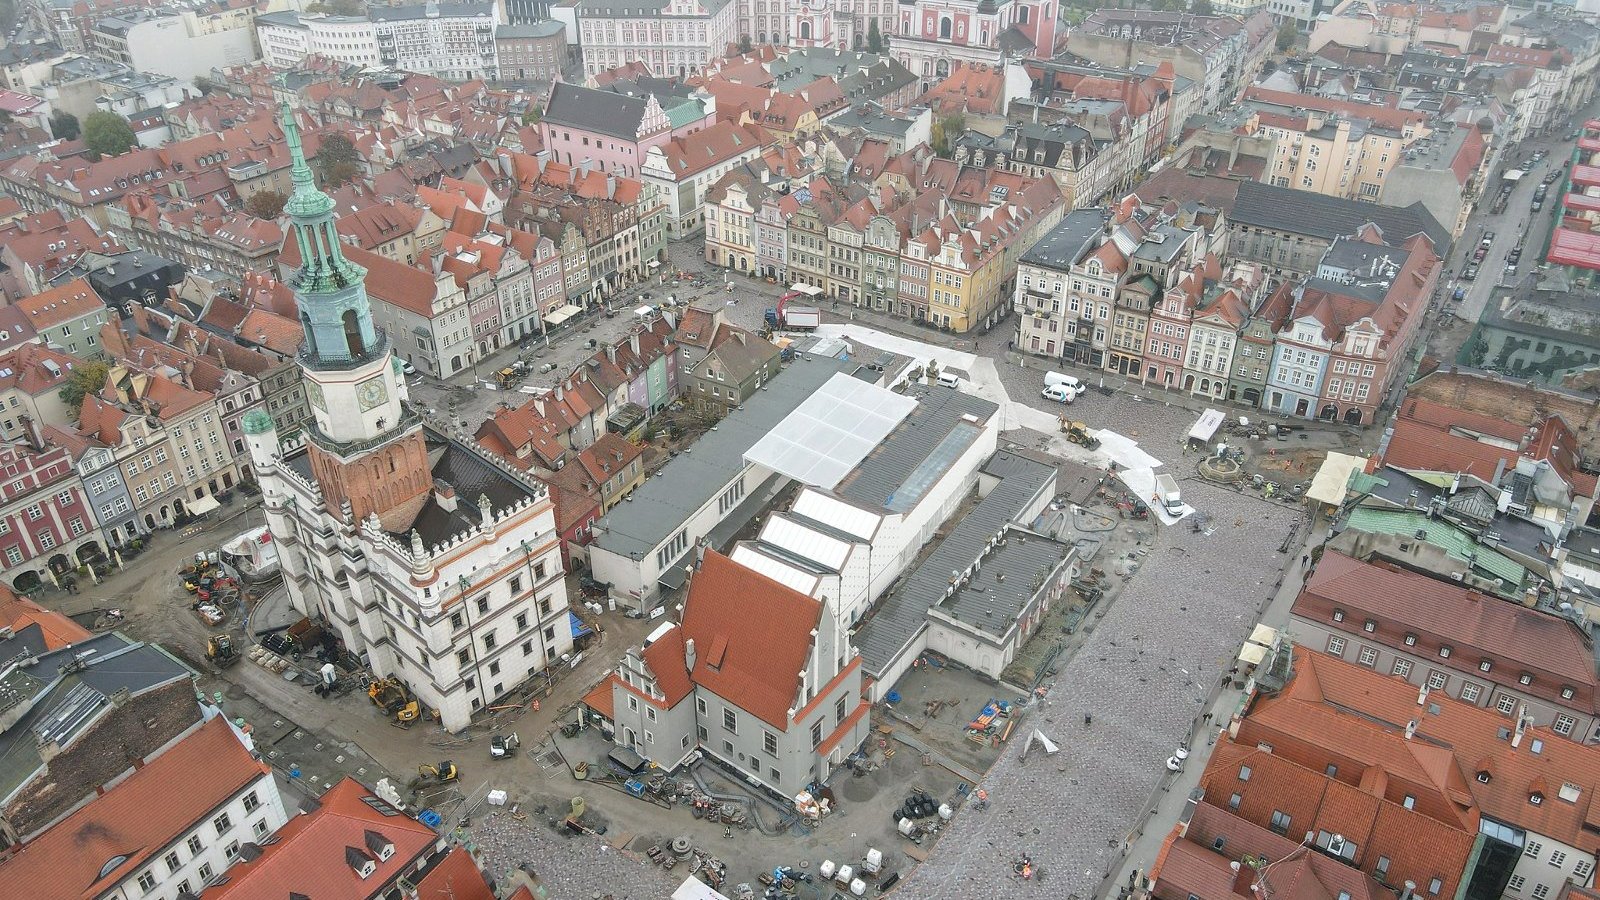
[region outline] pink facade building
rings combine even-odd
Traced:
[[[921,80],[924,91],[951,73],[957,63],[997,66],[1007,59],[1054,56],[1057,4],[1051,0],[916,0],[901,4],[898,25],[889,37],[891,54]]]
[[[78,568],[79,564],[103,556],[95,519],[71,455],[67,448],[45,445],[35,423],[28,422],[29,439],[0,447],[0,464],[10,475],[0,486],[0,571],[5,571],[5,579],[20,592],[29,592],[44,584],[55,583]]]
[[[577,166],[587,162],[613,174],[637,178],[648,150],[710,126],[715,120],[715,99],[707,95],[674,96],[630,89],[630,82],[617,82],[602,90],[561,83],[554,84],[539,126],[544,145],[556,162]]]

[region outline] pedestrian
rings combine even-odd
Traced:
[[[1092,715],[1086,713],[1084,717],[1084,725],[1087,727],[1092,724]]]
[[[1301,562],[1302,568],[1307,566],[1309,562],[1309,554],[1303,554]]]

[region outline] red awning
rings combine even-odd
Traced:
[[[1584,232],[1568,228],[1558,228],[1553,235],[1548,256],[1550,262],[1560,265],[1567,265],[1600,270],[1600,234]]]

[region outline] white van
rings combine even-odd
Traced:
[[[938,383],[942,386],[953,388],[959,388],[961,383],[960,377],[947,371],[941,371],[938,377]]]
[[[1078,394],[1065,385],[1053,385],[1045,387],[1041,395],[1045,399],[1066,404],[1071,404]]]
[[[1066,385],[1076,392],[1081,392],[1084,388],[1083,383],[1076,377],[1059,372],[1047,372],[1044,377],[1044,382],[1046,386]]]

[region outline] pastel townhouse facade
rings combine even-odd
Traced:
[[[886,36],[890,54],[921,80],[921,90],[926,91],[951,74],[959,64],[997,66],[1006,59],[1039,56],[1046,58],[1054,56],[1059,6],[1052,0],[914,0],[900,3],[896,26]]]
[[[666,237],[670,240],[683,239],[702,233],[705,227],[705,200],[712,186],[737,166],[755,159],[761,153],[762,141],[753,131],[723,120],[701,131],[654,146],[646,153],[640,171],[642,181],[658,190],[666,208]]]
[[[94,512],[68,448],[45,445],[42,432],[36,424],[31,424],[30,439],[0,446],[0,463],[11,476],[0,486],[0,564],[6,581],[20,593],[28,593],[46,585],[54,585],[93,556],[106,556]]]
[[[538,127],[543,145],[553,161],[576,166],[587,162],[609,173],[637,178],[648,149],[707,127],[716,119],[716,99],[709,95],[684,98],[648,93],[641,95],[558,82],[552,88]]]

